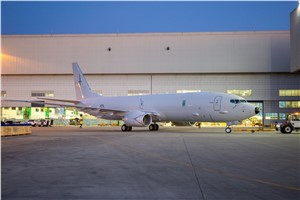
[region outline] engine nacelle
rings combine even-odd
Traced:
[[[123,119],[124,123],[128,126],[138,127],[142,127],[149,126],[152,122],[152,120],[151,115],[141,111],[135,111],[128,113]]]
[[[194,122],[188,122],[184,121],[178,122],[173,122],[172,120],[172,124],[176,126],[192,126],[196,123]]]

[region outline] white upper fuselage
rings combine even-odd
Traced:
[[[98,110],[85,110],[90,114],[104,119],[121,120],[125,117],[114,112],[108,112],[104,114],[99,110],[107,109],[127,112],[140,111],[146,113],[152,114],[157,116],[157,118],[152,118],[153,122],[160,121],[176,121],[223,122],[230,122],[245,119],[255,115],[255,106],[247,102],[242,98],[238,96],[224,93],[214,92],[201,92],[197,93],[173,94],[158,94],[154,95],[132,96],[106,97],[101,96],[88,98],[82,100],[82,104],[85,106],[95,107],[100,109]]]

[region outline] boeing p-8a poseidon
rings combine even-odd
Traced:
[[[157,122],[167,122],[171,121],[175,124],[188,124],[188,122],[227,122],[228,127],[224,130],[231,133],[230,125],[238,124],[241,120],[246,119],[258,113],[259,109],[247,102],[244,98],[230,94],[215,92],[202,92],[194,93],[172,94],[162,94],[134,96],[104,97],[92,92],[78,64],[72,63],[75,86],[77,100],[67,100],[59,99],[39,98],[39,99],[70,103],[73,105],[57,103],[49,103],[45,102],[45,104],[51,105],[70,106],[100,118],[111,120],[123,120],[125,124],[121,128],[122,131],[131,131],[133,127],[149,127],[149,131],[157,131],[159,128]]]

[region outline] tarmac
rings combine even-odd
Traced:
[[[284,134],[272,132],[233,132],[227,135],[222,128],[162,127],[156,132],[151,132],[144,128],[133,128],[133,132],[121,132],[119,127],[84,127],[80,129],[76,127],[35,127],[31,135],[7,137],[2,137],[2,156],[1,187],[3,200],[72,199],[189,199],[221,200],[234,199],[242,200],[287,199],[295,200],[300,198],[300,133]]]

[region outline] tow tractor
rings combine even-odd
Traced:
[[[292,133],[292,131],[300,131],[300,115],[299,113],[295,113],[293,114],[287,114],[286,119],[287,120],[283,123],[279,125],[281,126],[277,125],[278,126],[280,127],[276,127],[276,129],[278,128],[281,132],[282,133]]]

